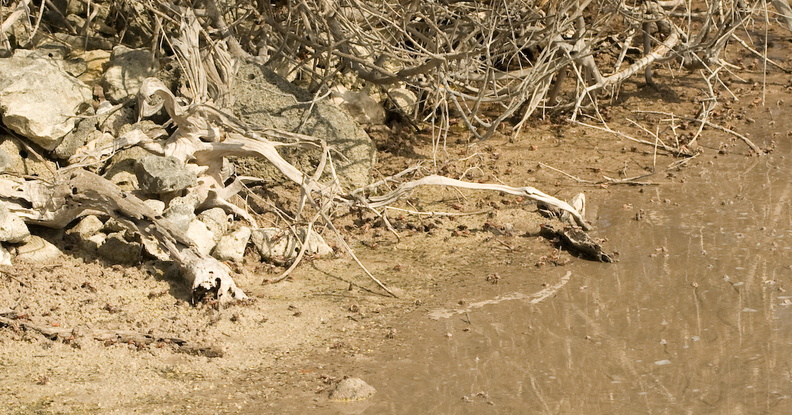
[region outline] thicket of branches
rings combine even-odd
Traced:
[[[411,123],[429,122],[435,129],[435,137],[444,138],[453,120],[460,119],[477,138],[488,138],[505,119],[518,124],[537,112],[567,110],[574,119],[584,107],[595,108],[598,97],[617,94],[621,82],[637,74],[653,87],[652,66],[665,65],[672,69],[700,69],[717,87],[720,70],[733,68],[722,56],[727,44],[736,42],[762,56],[764,25],[778,19],[789,28],[791,15],[787,0],[773,0],[774,10],[765,1],[723,0],[702,1],[548,0],[433,1],[381,0],[219,1],[209,0],[189,2],[114,2],[120,16],[127,16],[127,22],[150,22],[139,29],[147,30],[153,44],[165,45],[168,34],[177,29],[180,7],[193,7],[202,18],[207,42],[224,45],[236,57],[253,57],[288,76],[295,78],[322,97],[334,84],[344,83],[367,87],[385,95],[400,85],[414,92],[420,104],[413,108],[398,108]]]
[[[194,10],[204,30],[201,39],[209,55],[226,49],[232,57],[257,60],[306,86],[321,98],[336,84],[365,88],[386,98],[392,89],[403,86],[418,96],[418,106],[395,109],[413,124],[428,122],[435,128],[435,137],[444,138],[452,122],[459,118],[477,138],[488,138],[505,119],[520,125],[535,112],[567,110],[574,119],[583,108],[592,108],[599,96],[616,94],[622,81],[639,74],[653,87],[652,66],[665,65],[671,68],[701,69],[717,83],[717,73],[732,66],[721,56],[728,43],[738,42],[763,57],[762,39],[752,39],[752,34],[764,34],[762,25],[777,20],[792,29],[792,12],[786,0],[772,0],[773,9],[765,1],[725,0],[684,1],[566,0],[439,0],[425,1],[403,0],[184,0],[168,2],[151,0],[75,1],[19,1],[15,3],[38,30],[58,30],[82,37],[108,39],[138,46],[148,46],[165,55],[173,53],[172,39],[179,33],[185,7]],[[83,20],[65,18],[72,11]]]

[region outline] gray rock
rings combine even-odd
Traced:
[[[213,250],[212,255],[219,260],[225,261],[243,262],[245,250],[251,235],[251,229],[248,227],[242,227],[227,234],[222,237]]]
[[[375,161],[376,150],[369,136],[352,118],[349,114],[329,102],[321,101],[313,105],[309,104],[313,98],[311,94],[291,84],[270,70],[254,64],[243,64],[238,73],[237,80],[230,92],[237,98],[233,108],[239,118],[254,126],[275,128],[315,136],[324,140],[347,158],[333,157],[339,177],[345,187],[359,187],[368,184],[370,180],[370,171]],[[235,160],[238,172],[278,182],[285,180],[269,163],[264,160],[246,158]],[[306,173],[312,172],[317,164],[320,156],[319,151],[308,151],[304,149],[283,149],[282,154],[292,163]],[[305,118],[306,113],[310,108],[312,112]]]
[[[196,217],[194,211],[195,207],[188,203],[172,203],[164,212],[163,216],[169,220],[179,229],[186,232],[191,223]]]
[[[194,220],[190,223],[185,235],[188,237],[194,242],[198,251],[205,255],[209,255],[212,250],[215,246],[215,236],[207,227],[204,223],[198,220]]]
[[[204,211],[197,215],[197,219],[204,223],[209,231],[215,236],[214,241],[215,243],[219,242],[223,235],[224,235],[228,232],[229,224],[229,220],[228,216],[222,208],[212,208]]]
[[[43,264],[50,263],[58,259],[62,254],[60,250],[57,247],[46,240],[33,234],[25,243],[16,248],[16,259],[26,262]]]
[[[118,232],[107,235],[106,239],[102,245],[98,247],[97,254],[114,263],[125,264],[132,264],[141,260],[142,248],[141,244],[127,241],[122,232]]]
[[[262,260],[274,260],[278,261],[295,259],[301,248],[300,242],[305,240],[306,229],[298,229],[299,240],[289,231],[276,228],[259,228],[252,230],[251,236],[251,240],[261,256]],[[320,235],[312,230],[307,239],[307,244],[306,255],[312,255],[325,256],[333,253],[332,249],[323,239]]]
[[[10,58],[0,59],[0,111],[4,125],[39,145],[46,150],[52,150],[57,146],[62,138],[74,128],[76,115],[90,106],[92,95],[91,88],[65,71],[54,59],[34,58],[15,56]]]
[[[93,215],[88,215],[81,220],[73,227],[66,232],[66,237],[74,241],[78,241],[85,240],[102,230],[105,224],[97,217]]]
[[[158,69],[157,62],[150,50],[144,49],[131,49],[124,46],[116,46],[113,50],[106,70],[103,77],[103,85],[106,98],[111,102],[118,103],[136,95],[142,83],[145,78],[153,75]]]
[[[135,171],[140,189],[148,193],[157,194],[168,193],[185,189],[197,184],[197,175],[193,172],[186,168],[184,163],[174,157],[165,157],[153,155],[149,155],[139,159],[135,166]]]
[[[22,219],[8,210],[5,204],[0,203],[0,241],[12,243],[21,243],[25,241],[30,237],[30,233],[26,225]]]
[[[376,393],[376,389],[368,384],[360,378],[352,377],[345,379],[338,383],[335,389],[331,391],[329,396],[330,400],[338,402],[347,402],[364,400],[372,396]]]

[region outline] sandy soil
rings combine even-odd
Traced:
[[[348,240],[369,269],[400,296],[393,299],[377,289],[346,253],[335,258],[306,261],[289,280],[275,284],[266,283],[283,269],[260,263],[251,254],[243,265],[235,266],[235,281],[248,292],[253,300],[220,309],[210,304],[192,305],[172,266],[148,261],[129,267],[116,266],[69,248],[61,233],[42,229],[37,232],[64,249],[66,255],[53,264],[16,264],[1,271],[0,312],[11,321],[0,328],[0,404],[6,413],[245,413],[251,402],[276,402],[295,391],[316,391],[315,400],[327,399],[327,392],[355,361],[367,360],[370,351],[388,342],[408,344],[408,336],[393,329],[408,311],[486,296],[500,284],[499,271],[513,266],[538,270],[530,276],[541,287],[544,268],[576,259],[538,236],[539,224],[546,221],[531,203],[512,196],[447,189],[423,189],[415,192],[401,207],[405,209],[450,212],[451,216],[418,216],[394,210],[388,215],[399,234],[399,240],[374,217],[353,212],[341,218]],[[588,195],[588,218],[596,218],[598,201],[605,199],[613,185],[599,183],[605,176],[619,179],[655,173],[641,180],[665,184],[685,182],[685,173],[676,166],[682,160],[616,135],[564,122],[560,118],[533,122],[514,138],[509,127],[487,142],[472,142],[460,131],[448,143],[434,166],[430,136],[403,131],[371,131],[382,152],[375,176],[387,175],[419,162],[449,177],[533,187],[566,200],[582,190]],[[612,128],[645,140],[654,140],[626,120],[633,119],[668,138],[673,134],[667,123],[656,123],[628,110],[655,109],[693,116],[706,87],[695,73],[672,79],[666,70],[658,70],[657,81],[663,86],[660,92],[633,82],[626,83],[616,103],[601,107]],[[729,103],[726,96],[714,121],[740,131],[766,111],[761,105],[761,65],[746,54],[743,74],[723,77],[740,102]],[[742,140],[721,131],[706,129],[694,149],[710,156],[744,157],[748,152]],[[789,83],[788,75],[772,72],[766,87],[773,94],[782,94]],[[73,334],[53,341],[34,328],[71,330]],[[695,131],[695,125],[679,123],[679,136]],[[94,338],[118,333],[125,335],[112,341]],[[258,387],[234,388],[239,383]],[[699,157],[688,163],[703,163]],[[576,176],[576,180],[554,169]]]

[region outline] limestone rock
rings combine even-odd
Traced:
[[[75,241],[85,240],[97,233],[101,231],[104,226],[104,224],[99,218],[94,215],[87,215],[73,227],[66,232],[66,237]]]
[[[187,231],[191,223],[196,217],[195,212],[194,214],[195,207],[188,203],[172,203],[164,212],[164,217],[171,221],[177,228],[183,231]]]
[[[214,248],[212,255],[219,260],[224,261],[242,262],[243,260],[246,247],[251,236],[251,229],[248,227],[242,227],[234,231],[233,231],[228,234],[223,236]]]
[[[24,244],[16,248],[16,259],[26,262],[43,264],[50,263],[58,259],[63,254],[56,246],[44,239],[33,234]]]
[[[397,111],[402,112],[404,115],[411,116],[415,114],[418,103],[418,98],[414,92],[405,88],[396,88],[388,91],[388,95],[391,100],[392,105],[396,107]]]
[[[102,231],[109,234],[119,232],[124,232],[128,229],[124,225],[115,218],[111,217],[105,221]]]
[[[148,193],[155,194],[167,193],[182,190],[197,184],[197,177],[195,173],[186,168],[184,163],[174,157],[165,157],[153,155],[149,155],[139,159],[135,166],[135,171],[138,181],[140,189]]]
[[[261,256],[263,260],[290,260],[296,258],[301,248],[300,241],[306,240],[307,246],[306,255],[313,255],[326,256],[333,252],[331,246],[330,248],[320,235],[313,231],[305,238],[306,229],[298,229],[299,240],[289,231],[276,228],[259,228],[252,230],[251,240]]]
[[[158,66],[151,52],[146,49],[131,49],[125,46],[117,46],[113,49],[107,69],[104,74],[103,81],[105,96],[109,101],[117,103],[136,95],[142,83],[145,78],[151,76],[158,70]]]
[[[10,58],[0,59],[0,111],[4,125],[48,150],[54,149],[63,137],[74,128],[76,115],[89,106],[92,96],[91,88],[68,73],[52,59],[14,56]]]
[[[212,250],[215,246],[215,236],[207,227],[204,223],[199,220],[194,220],[190,223],[185,235],[188,237],[194,242],[199,252],[205,255],[209,255]]]
[[[126,241],[122,232],[117,232],[108,235],[104,243],[98,249],[98,254],[114,263],[125,264],[132,264],[141,260],[142,247],[140,243]]]
[[[0,265],[6,265],[8,266],[13,265],[11,261],[12,257],[10,253],[4,246],[0,245]]]
[[[230,92],[237,98],[233,108],[237,116],[253,126],[275,128],[314,136],[323,139],[345,157],[333,157],[339,178],[345,187],[359,187],[368,184],[370,180],[370,171],[375,161],[376,150],[370,138],[348,113],[326,101],[320,101],[314,105],[310,103],[313,98],[311,94],[298,88],[270,70],[254,64],[243,64],[237,75],[237,80]],[[240,174],[259,177],[277,182],[284,180],[267,161],[248,158],[236,160],[237,170]],[[281,149],[285,158],[305,172],[312,173],[320,157],[319,151],[307,151],[303,149]],[[305,113],[311,109],[310,115]]]
[[[153,210],[156,215],[161,215],[164,213],[165,207],[165,203],[162,201],[158,199],[146,199],[148,200],[144,200],[144,204],[148,206],[149,208]]]
[[[227,215],[222,208],[212,208],[204,211],[197,215],[197,219],[204,223],[209,231],[214,235],[214,241],[215,243],[219,242],[223,235],[227,233],[229,226],[229,220]]]
[[[106,242],[107,236],[105,233],[100,232],[95,234],[79,242],[80,248],[84,251],[91,254],[97,254],[99,248]]]
[[[57,166],[51,160],[41,160],[31,153],[28,150],[20,141],[13,137],[0,134],[0,172],[31,176],[35,176],[47,179],[52,178]]]
[[[351,377],[345,379],[338,383],[335,389],[331,391],[329,396],[330,400],[338,402],[343,402],[358,401],[366,399],[372,396],[376,393],[376,389],[368,384],[360,378]]]
[[[86,72],[77,77],[82,81],[90,85],[94,85],[102,76],[103,68],[110,58],[111,53],[109,51],[97,49],[98,50],[91,50],[80,53],[80,56],[86,64]]]
[[[26,225],[22,219],[8,210],[8,209],[5,205],[0,203],[0,241],[12,243],[22,243],[30,237],[30,233]]]

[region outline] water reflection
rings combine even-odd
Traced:
[[[766,158],[718,160],[718,171],[701,170],[701,176],[683,185],[647,189],[641,193],[631,188],[617,189],[600,209],[599,230],[622,255],[619,264],[605,265],[577,261],[563,268],[544,269],[560,277],[570,270],[571,280],[546,301],[500,301],[441,318],[421,333],[412,352],[383,367],[369,368],[367,375],[380,391],[366,413],[441,413],[445,414],[490,413],[727,413],[792,413],[792,346],[792,294],[790,290],[790,251],[792,172],[783,167],[784,158],[777,155]],[[635,221],[635,212],[643,208],[642,220]],[[622,207],[627,203],[634,205],[631,212]]]

